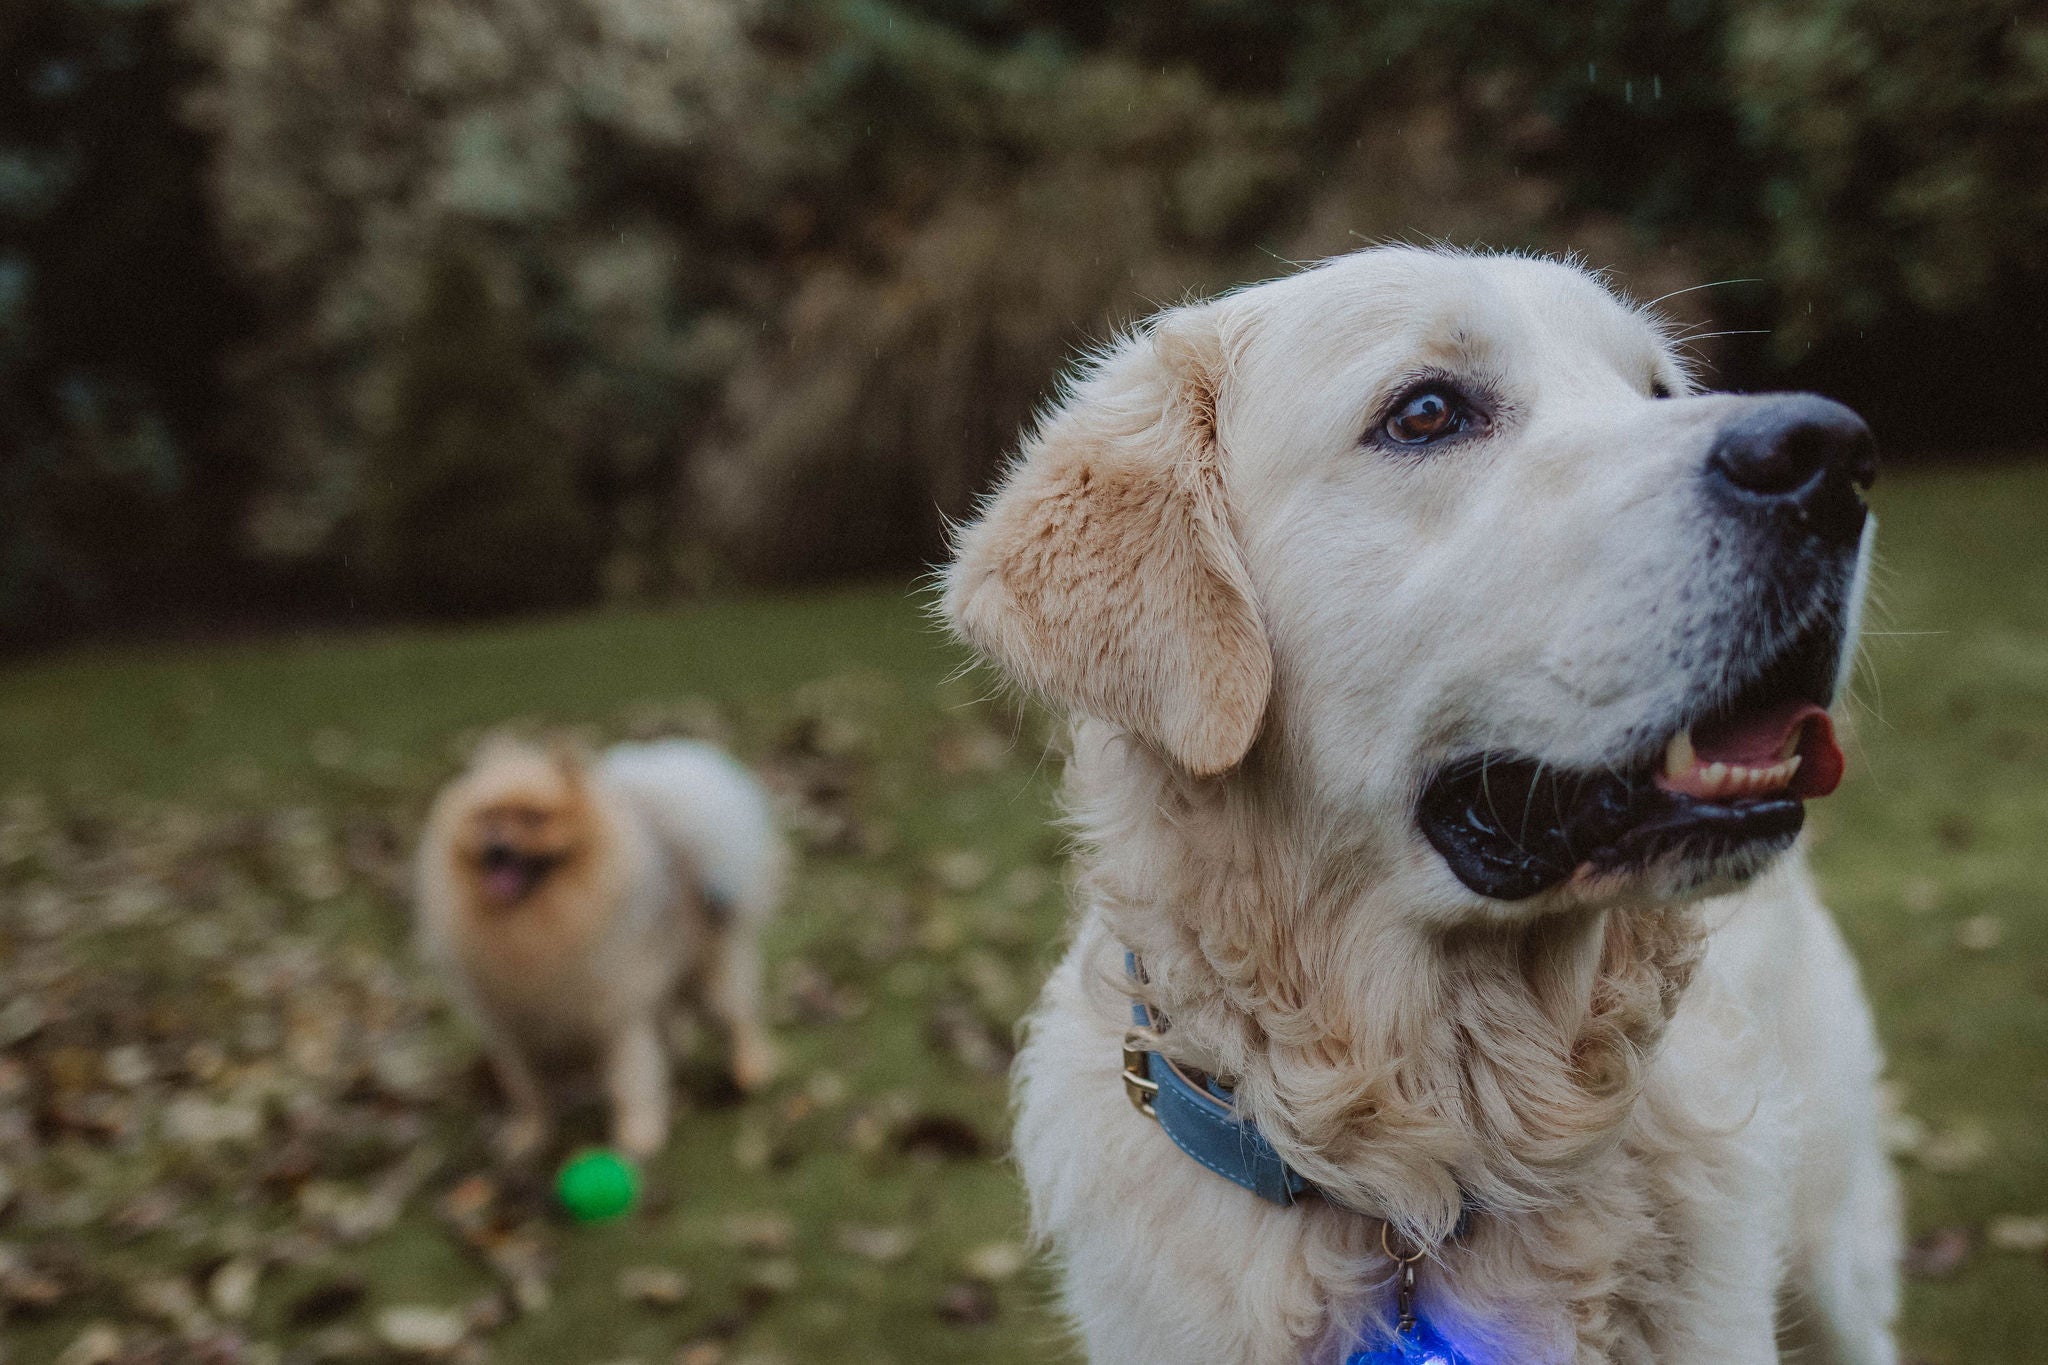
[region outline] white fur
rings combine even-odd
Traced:
[[[1094,1362],[1332,1362],[1393,1307],[1381,1218],[1432,1252],[1420,1275],[1424,1310],[1484,1362],[1757,1362],[1797,1347],[1802,1360],[1891,1365],[1899,1211],[1877,1135],[1878,1046],[1853,966],[1796,849],[1766,869],[1660,866],[1501,903],[1467,891],[1416,831],[1414,796],[1430,765],[1461,752],[1504,746],[1577,767],[1621,760],[1763,648],[1747,625],[1755,579],[1698,501],[1695,475],[1714,430],[1749,399],[1696,394],[1656,324],[1566,264],[1396,249],[1367,252],[1161,317],[1095,362],[1030,439],[1004,487],[960,537],[944,610],[965,638],[1075,718],[1066,793],[1082,853],[1074,943],[1042,996],[1017,1065],[1017,1145],[1036,1228],[1058,1253],[1064,1302]],[[1290,1162],[1343,1202],[1275,1208],[1204,1171],[1126,1104],[1116,1073],[1129,1014],[1124,948],[1139,952],[1175,1059],[1232,1078],[1242,1107]],[[1387,402],[1429,366],[1485,376],[1501,402],[1498,435],[1413,456],[1362,442]],[[1200,658],[1213,715],[1159,661]],[[1481,1205],[1469,1238],[1450,1239],[1464,1191]]]
[[[642,818],[667,842],[686,852],[710,896],[732,914],[759,923],[772,912],[786,875],[787,855],[767,793],[742,764],[714,746],[686,739],[617,745],[603,755],[597,769],[604,783],[633,800]]]

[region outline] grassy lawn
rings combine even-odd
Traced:
[[[1002,1157],[1009,1030],[1053,957],[1063,916],[1042,725],[984,697],[900,589],[891,587],[489,628],[71,655],[0,673],[0,1304],[6,1360],[107,1360],[77,1346],[119,1336],[135,1361],[209,1349],[218,1360],[375,1358],[399,1307],[431,1309],[420,1331],[460,1318],[462,1356],[553,1362],[1057,1361],[1066,1358],[1043,1278],[1019,1262],[1019,1198]],[[1933,1362],[2040,1360],[2048,1327],[2048,1263],[2011,1218],[2048,1213],[2048,914],[2037,886],[2048,824],[2048,469],[1895,476],[1879,488],[1885,562],[1843,794],[1816,810],[1817,860],[1875,994],[1905,1112],[1898,1133],[1926,1275],[1910,1285],[1905,1336]],[[467,1041],[406,957],[401,863],[425,800],[483,728],[507,722],[582,727],[594,740],[678,730],[718,736],[765,770],[784,796],[808,856],[771,948],[773,994],[789,1067],[770,1095],[736,1103],[706,1054],[684,1070],[687,1112],[634,1217],[576,1228],[552,1218],[538,1182],[491,1168],[480,1123],[492,1102]],[[677,1288],[628,1271],[666,1263],[689,1278]],[[571,1133],[597,1131],[586,1106]]]

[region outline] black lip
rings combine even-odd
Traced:
[[[1620,768],[1568,769],[1514,752],[1488,751],[1459,757],[1438,768],[1426,782],[1416,810],[1421,831],[1460,881],[1479,895],[1506,901],[1527,899],[1570,879],[1580,868],[1619,873],[1643,869],[1657,859],[1675,857],[1704,866],[1741,853],[1768,855],[1790,844],[1804,823],[1804,803],[1792,796],[1720,803],[1665,790],[1652,780],[1661,766],[1663,740],[1680,729],[1793,696],[1829,704],[1840,645],[1840,633],[1829,623],[1806,631],[1753,676],[1692,715],[1675,719],[1658,740]]]
[[[1666,855],[1708,862],[1769,843],[1788,845],[1804,824],[1804,803],[1789,797],[1729,803],[1712,802],[1658,788],[1644,771],[1590,774],[1556,769],[1517,754],[1489,753],[1466,757],[1440,770],[1426,786],[1417,816],[1425,836],[1461,882],[1478,894],[1505,901],[1525,900],[1567,880],[1582,866],[1606,873],[1639,869]]]

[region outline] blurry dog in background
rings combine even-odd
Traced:
[[[417,910],[421,947],[481,1032],[513,1113],[501,1140],[508,1157],[532,1153],[548,1134],[548,1099],[540,1068],[549,1058],[595,1056],[610,1107],[613,1143],[629,1156],[646,1157],[665,1143],[669,1123],[670,1069],[663,1028],[675,1006],[696,1005],[726,1029],[735,1082],[749,1090],[770,1079],[776,1059],[760,1020],[759,932],[780,898],[788,860],[765,792],[738,762],[710,746],[683,741],[620,745],[595,758],[569,748],[496,739],[436,799],[417,858]]]

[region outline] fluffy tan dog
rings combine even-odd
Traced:
[[[1470,1362],[1637,1362],[1892,1361],[1898,1208],[1877,1136],[1879,1052],[1854,969],[1795,845],[1805,805],[1842,775],[1829,713],[1853,649],[1872,528],[1859,493],[1873,473],[1870,436],[1852,412],[1809,395],[1702,395],[1657,319],[1565,263],[1381,248],[1157,317],[1076,377],[956,547],[942,606],[959,634],[1073,720],[1066,795],[1082,849],[1074,942],[1043,995],[1017,1066],[1018,1150],[1036,1226],[1061,1256],[1065,1306],[1100,1365],[1333,1362],[1390,1337],[1401,1297],[1393,1254],[1420,1257],[1406,1303]],[[1169,1129],[1132,1109],[1167,1067],[1226,1088],[1235,1112],[1309,1188],[1271,1202],[1223,1178],[1252,1143],[1190,1159]]]
[[[513,1112],[502,1139],[509,1156],[532,1152],[548,1134],[548,1106],[540,1066],[551,1058],[595,1053],[611,1106],[614,1144],[636,1158],[655,1152],[667,1138],[671,1087],[663,1026],[674,1003],[699,1003],[728,1031],[734,1079],[748,1089],[770,1078],[775,1054],[760,1021],[759,932],[779,901],[787,863],[768,800],[744,768],[712,747],[680,741],[618,746],[593,762],[571,749],[496,740],[436,800],[420,849],[417,873],[419,936],[425,956],[442,970],[458,1003],[480,1029]]]

